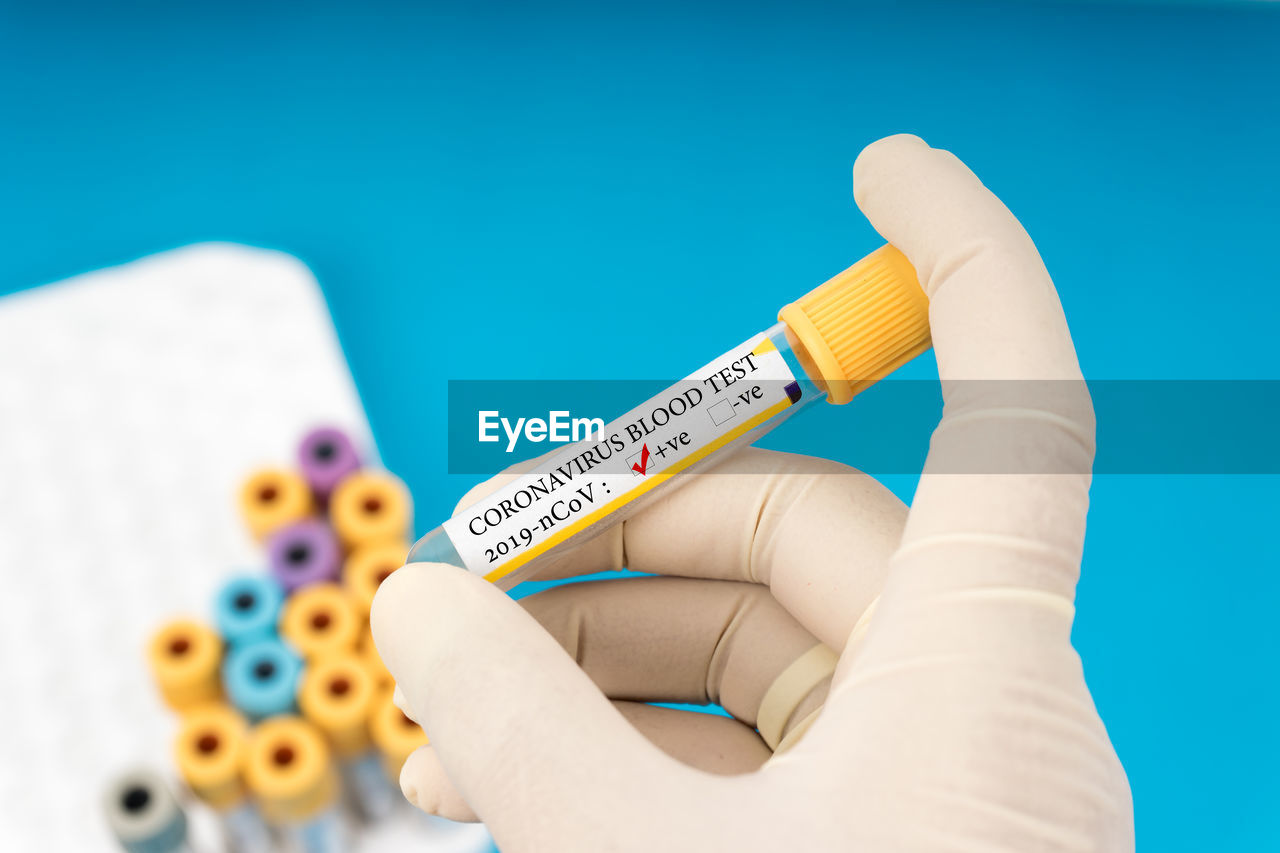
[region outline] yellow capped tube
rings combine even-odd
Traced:
[[[411,523],[411,501],[407,490],[401,481],[388,473],[363,470],[349,475],[341,480],[330,498],[329,512],[332,525],[344,547],[349,550],[364,545],[380,542],[404,540],[409,534]]]
[[[347,593],[335,583],[318,583],[300,589],[287,600],[280,621],[280,633],[303,657],[309,659],[322,656],[340,654],[353,650],[363,624]]]
[[[310,666],[299,691],[298,702],[306,718],[325,734],[339,761],[343,786],[360,813],[367,819],[376,820],[392,811],[398,798],[396,791],[384,776],[379,756],[372,751],[369,721],[380,689],[374,675],[360,658],[352,653],[319,659]]]
[[[782,308],[778,316],[794,337],[793,346],[806,374],[827,391],[829,401],[840,405],[929,348],[931,339],[928,317],[928,300],[908,259],[896,248],[886,245],[793,303]]]
[[[230,849],[240,851],[269,850],[272,844],[267,828],[249,800],[242,773],[245,760],[248,727],[243,718],[227,705],[208,704],[191,709],[182,715],[179,731],[173,743],[175,763],[180,775],[192,793],[218,813]]]
[[[625,520],[658,495],[684,481],[681,475],[705,469],[751,443],[807,405],[822,399],[841,405],[931,346],[927,298],[910,263],[896,248],[886,245],[781,310],[775,323],[609,423],[585,440],[565,446],[459,512],[416,542],[407,559],[411,562],[440,562],[462,567],[507,589],[536,572],[537,567],[569,543],[576,544]]]
[[[362,662],[373,677],[376,685],[380,688],[393,685],[393,679],[381,658],[374,643],[370,627],[366,625],[357,646],[357,653]]]
[[[367,724],[377,692],[377,686],[374,676],[354,652],[318,659],[308,667],[299,690],[298,703],[305,717],[326,735],[336,755],[344,759],[360,755],[370,747],[370,737]]]
[[[371,543],[358,547],[347,558],[342,569],[342,582],[359,614],[364,618],[368,617],[373,599],[380,584],[395,571],[403,566],[409,550],[408,543],[401,541],[388,541]]]
[[[390,779],[398,784],[400,771],[410,754],[420,747],[428,744],[428,738],[420,727],[396,707],[393,701],[393,688],[383,688],[376,698],[369,722],[370,732],[374,743],[382,757],[384,770]]]
[[[314,507],[312,492],[304,479],[297,473],[286,469],[271,468],[260,470],[251,475],[241,487],[240,498],[241,513],[246,525],[253,536],[260,540],[281,527],[303,520],[312,514]]]
[[[243,760],[247,726],[242,717],[225,704],[209,704],[192,709],[182,716],[179,732],[174,742],[175,763],[183,780],[195,795],[218,811],[225,811],[239,804],[246,795],[240,772]]]
[[[244,770],[245,779],[265,818],[274,825],[294,825],[308,823],[335,805],[339,792],[338,779],[328,747],[319,731],[311,724],[297,717],[286,715],[267,719],[250,731],[246,748]]]
[[[217,700],[222,696],[219,667],[223,651],[222,642],[212,629],[194,620],[180,619],[166,624],[152,636],[148,649],[148,657],[154,680],[166,704],[179,711]]]

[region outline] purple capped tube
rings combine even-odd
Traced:
[[[271,536],[267,543],[268,558],[272,574],[288,594],[301,587],[320,582],[337,580],[340,574],[341,554],[337,539],[326,523],[312,519],[283,527]]]
[[[345,433],[333,427],[321,427],[311,430],[302,440],[298,449],[299,465],[304,478],[310,486],[319,501],[326,502],[332,491],[341,480],[361,467],[361,462],[351,441]]]

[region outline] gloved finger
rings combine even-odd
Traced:
[[[897,498],[873,478],[837,462],[746,447],[708,473],[688,475],[680,488],[661,497],[629,520],[580,545],[564,550],[539,571],[538,578],[565,577],[624,567],[658,574],[753,582],[769,586],[782,605],[822,642],[839,649],[857,620],[882,589],[889,558],[898,545],[907,510]],[[470,493],[477,500],[488,482]]]
[[[521,604],[556,639],[609,698],[648,702],[719,703],[737,719],[757,729],[770,748],[776,748],[784,736],[820,707],[829,686],[837,656],[787,613],[764,586],[740,582],[653,577],[588,582],[552,588],[522,600]]]
[[[651,742],[672,758],[697,769],[719,775],[732,775],[753,772],[773,755],[754,730],[730,718],[633,702],[618,701],[613,704],[628,721]],[[408,801],[426,812],[457,821],[473,822],[479,819],[449,779],[432,746],[424,746],[414,752],[403,766],[400,777],[401,788]]]
[[[951,153],[931,148],[915,136],[894,136],[872,144],[861,153],[854,167],[855,199],[874,227],[911,259],[930,298],[930,324],[945,400],[944,415],[936,431],[902,542],[902,555],[932,552],[936,584],[955,585],[959,572],[943,568],[956,553],[968,554],[977,549],[1024,556],[1023,569],[1003,581],[1071,598],[1081,553],[1094,440],[1094,416],[1057,293],[1032,241],[1008,209]]]
[[[626,721],[573,661],[520,605],[484,580],[452,566],[426,563],[408,565],[383,582],[374,601],[370,620],[377,649],[430,738],[444,770],[461,795],[488,824],[500,845],[536,838],[549,849],[570,849],[568,833],[572,832],[574,850],[593,842],[602,848],[632,803],[675,810],[704,799],[709,777],[675,762],[646,740]],[[553,827],[545,824],[548,811],[558,815]]]
[[[455,821],[472,823],[481,820],[449,779],[433,745],[425,745],[412,752],[401,768],[399,782],[402,793],[409,803],[425,812]]]
[[[930,297],[930,324],[943,386],[945,407],[879,607],[858,660],[837,676],[841,686],[871,671],[892,672],[906,660],[1023,660],[1028,670],[1075,666],[1073,655],[1042,655],[1046,645],[1068,650],[1074,590],[1082,548],[1093,443],[1093,413],[1055,289],[1032,242],[1015,218],[958,159],[911,136],[881,139],[862,152],[854,168],[855,198],[874,226],[913,262]]]
[[[749,583],[654,577],[600,581],[556,587],[520,600],[520,604],[548,631],[609,699],[694,704],[718,703],[738,720],[749,725],[770,748],[776,748],[782,739],[820,707],[827,693],[837,657],[779,605],[764,586]],[[396,686],[393,699],[402,712],[419,723],[403,689]]]
[[[769,748],[752,728],[728,717],[634,702],[615,701],[614,705],[629,722],[652,743],[674,759],[699,770],[719,775],[735,775],[753,772],[761,767],[773,754]]]

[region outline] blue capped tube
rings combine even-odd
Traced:
[[[302,669],[301,658],[279,639],[268,638],[254,641],[232,650],[223,667],[224,688],[229,699],[248,719],[257,720],[294,711],[297,686]]]
[[[284,589],[273,579],[265,574],[241,574],[230,578],[219,590],[215,598],[214,610],[215,624],[229,646],[239,646],[254,640],[269,638],[275,635],[277,624],[284,599]]]

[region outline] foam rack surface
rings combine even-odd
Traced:
[[[110,774],[142,762],[173,776],[170,745],[178,724],[150,683],[143,652],[148,636],[163,620],[183,614],[209,621],[215,589],[235,570],[260,569],[266,556],[244,529],[236,507],[237,488],[249,472],[264,465],[292,464],[296,443],[309,427],[328,423],[349,434],[369,458],[377,459],[372,438],[318,287],[305,266],[284,254],[228,244],[191,246],[0,299],[0,684],[0,817],[6,850],[115,850],[98,801]],[[412,849],[450,851],[489,850],[491,842],[482,827],[427,821],[404,805],[390,821],[358,833],[352,850]],[[198,833],[194,849],[214,849]]]

